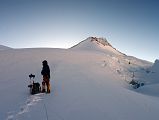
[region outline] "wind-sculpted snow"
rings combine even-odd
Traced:
[[[106,48],[111,46],[108,46],[99,45],[98,47],[96,42],[84,41],[86,42],[82,43],[71,49],[24,49],[16,49],[0,52],[0,97],[1,95],[0,104],[0,120],[158,120],[159,116],[158,112],[159,110],[159,85],[155,76],[156,75],[151,69],[152,63],[138,59],[137,58],[124,55],[112,48]],[[28,75],[31,73],[36,75],[34,80],[41,83],[42,77],[40,73],[42,68],[42,62],[45,58],[48,61],[51,72],[51,94],[44,94],[30,95],[28,87],[29,81]],[[146,83],[145,85],[139,88],[134,90],[129,83],[132,79]],[[80,49],[84,47],[94,49],[93,51],[89,49]],[[153,77],[154,81],[151,81]]]

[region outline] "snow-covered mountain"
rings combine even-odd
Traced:
[[[71,49],[76,50],[88,50],[93,52],[97,51],[95,52],[100,52],[100,53],[102,52],[106,54],[113,54],[120,55],[124,55],[124,54],[118,51],[114,48],[112,46],[105,38],[98,38],[94,37],[91,37],[87,38],[87,39],[72,47]]]
[[[158,115],[159,107],[159,82],[154,71],[152,70],[153,66],[158,66],[156,60],[155,64],[126,55],[118,51],[110,45],[106,39],[100,38],[90,37],[77,45],[69,49],[38,48],[26,49],[17,49],[5,50],[0,52],[0,97],[1,95],[0,104],[0,120],[46,120],[118,120],[158,120],[159,114]],[[41,62],[46,59],[48,61],[51,71],[51,94],[44,94],[30,95],[28,87],[29,81],[30,81],[28,75],[31,73],[36,75],[35,81],[42,82],[41,69],[42,65]],[[138,89],[134,89],[132,85],[129,84],[132,79],[140,83],[144,83],[144,86],[139,87]],[[155,69],[156,73],[159,69]]]
[[[132,78],[132,73],[133,75],[135,71],[136,76],[137,78],[137,74],[139,74],[143,73],[148,70],[149,67],[152,66],[152,63],[130,56],[128,56],[114,48],[105,38],[88,37],[87,39],[72,47],[71,50],[80,51],[89,52],[93,52],[94,55],[95,53],[99,55],[100,54],[106,57],[102,60],[103,67],[108,66],[109,66],[111,70],[115,72],[117,71],[123,79],[126,79],[130,81]],[[136,78],[137,79],[141,80],[142,79]]]

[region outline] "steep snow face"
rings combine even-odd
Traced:
[[[159,70],[159,60],[157,59],[156,59],[154,64],[153,65],[151,69],[153,72],[158,72]]]
[[[154,64],[150,67],[147,71],[146,79],[150,79],[148,80],[149,82],[149,84],[154,84],[152,85],[157,84],[159,84],[159,79],[158,81],[159,75],[159,60],[155,60]]]
[[[146,85],[145,86],[140,88],[137,90],[138,92],[152,96],[159,96],[159,78],[158,80],[159,76],[159,60],[156,60],[154,64],[148,69],[146,70],[146,74],[141,75],[143,76],[143,80],[147,80],[145,82]]]
[[[12,48],[6,46],[0,45],[0,50],[7,50]]]
[[[116,48],[113,48],[111,44],[104,38],[89,37],[88,39],[87,37],[87,39],[72,47],[71,49],[76,50],[84,50],[96,52],[104,53],[112,55],[114,54],[119,55],[125,55],[123,54],[115,49]]]
[[[133,75],[135,71],[135,79],[139,81],[144,82],[147,80],[144,76],[147,69],[152,66],[152,63],[142,60],[139,59],[131,56],[128,56],[120,52],[114,48],[112,46],[107,40],[103,38],[89,37],[87,39],[72,47],[71,50],[76,51],[82,51],[91,53],[101,55],[103,56],[102,65],[104,67],[109,67],[110,69],[111,70],[118,73],[122,79],[128,81],[126,82],[130,82],[132,79],[132,73]]]

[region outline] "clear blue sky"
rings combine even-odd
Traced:
[[[159,54],[159,2],[154,0],[0,0],[0,44],[15,48],[36,47],[68,48],[74,45],[90,36],[104,37],[116,48],[122,52],[128,55],[136,56],[136,57],[150,61],[153,61],[158,58]]]

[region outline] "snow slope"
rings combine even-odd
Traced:
[[[0,45],[0,50],[7,50],[12,48],[2,45]]]
[[[159,70],[159,60],[157,59],[156,58],[155,62],[151,68],[151,71],[158,72]]]
[[[112,54],[121,55],[125,55],[121,53],[114,48],[112,46],[105,38],[98,38],[94,37],[91,37],[87,38],[87,39],[72,47],[71,49],[76,50],[87,50],[95,52],[100,52],[100,53],[102,52],[106,54]]]
[[[87,40],[80,44],[70,49],[46,49],[42,48],[30,49],[15,49],[4,51],[0,51],[0,97],[0,120],[50,120],[151,120],[158,120],[159,114],[158,115],[159,107],[159,92],[157,91],[159,87],[157,82],[153,83],[144,77],[146,76],[152,77],[152,74],[146,72],[151,70],[152,63],[138,59],[133,57],[127,56],[117,51],[111,46],[105,47],[100,43],[92,42],[93,48],[92,50],[88,49],[83,49],[82,45],[91,47],[90,42]],[[51,70],[51,94],[44,94],[30,95],[27,86],[29,82],[28,74],[32,73],[36,75],[36,81],[41,82],[42,77],[40,74],[42,65],[40,64],[45,58],[48,62]],[[135,79],[146,82],[146,85],[135,90],[126,82],[130,80],[133,72],[135,73]],[[153,86],[157,86],[156,91],[155,91]],[[153,89],[152,92],[148,89]]]
[[[158,80],[159,76],[159,60],[155,60],[154,65],[153,63],[152,67],[151,67],[147,70],[147,74],[143,77],[146,79],[147,79],[147,85],[144,87],[140,89],[138,89],[139,92],[145,94],[152,96],[159,96],[158,94],[159,88],[159,78]]]

